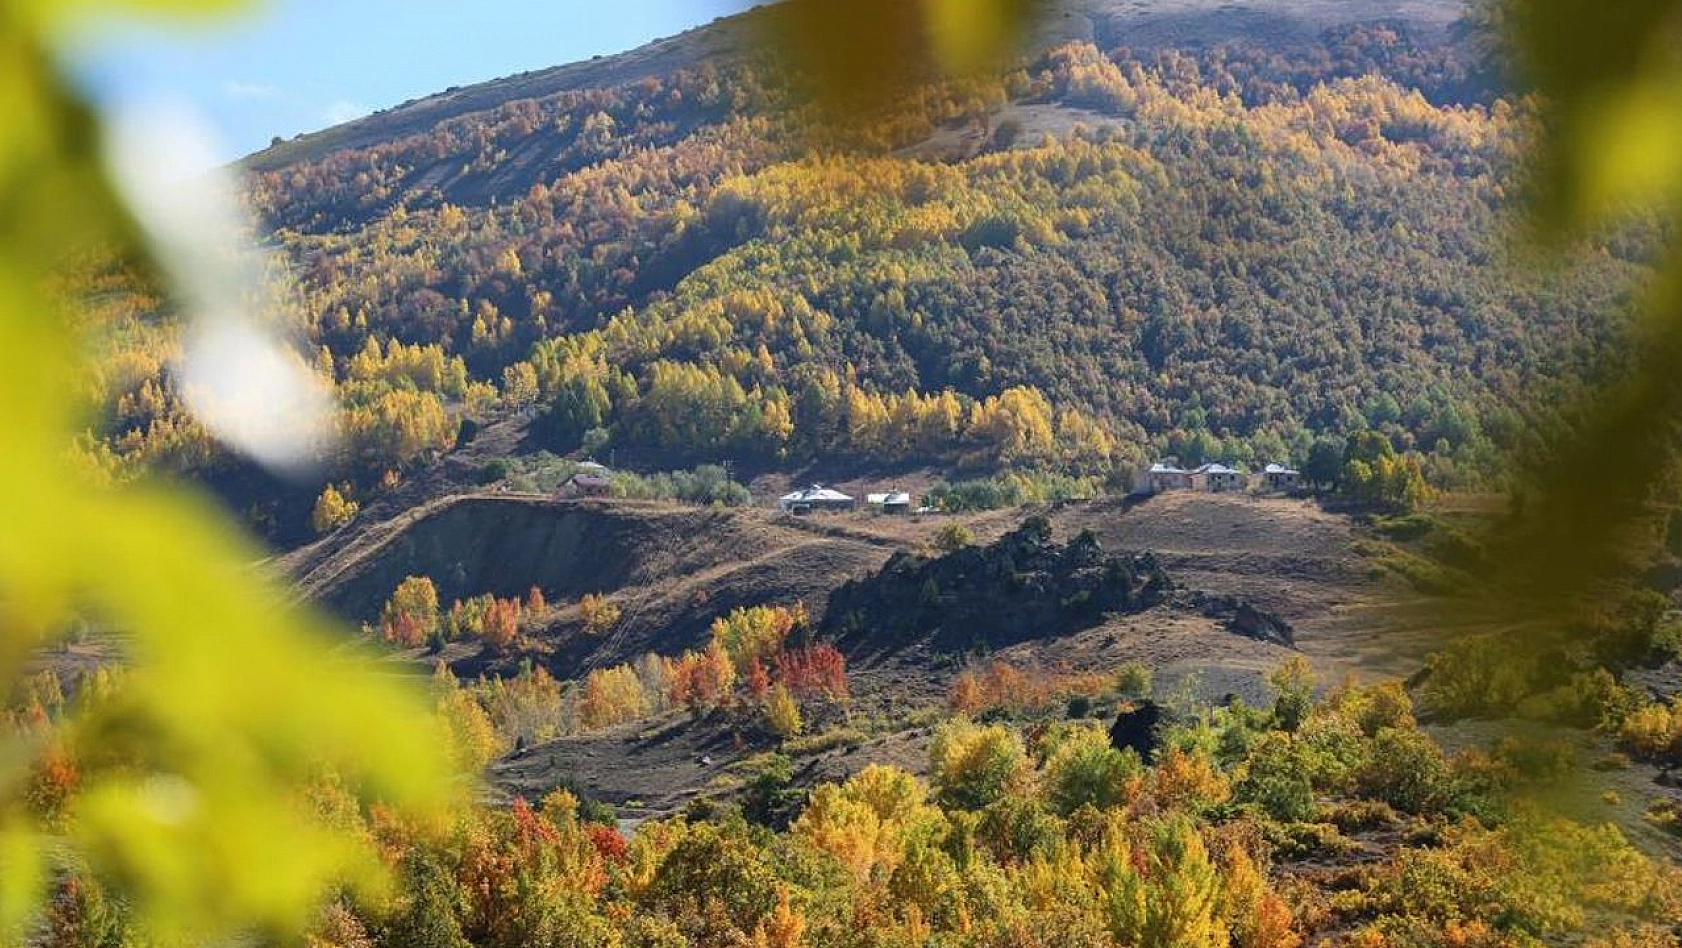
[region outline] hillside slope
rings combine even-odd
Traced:
[[[624,608],[624,618],[609,637],[593,639],[564,621],[549,643],[558,675],[572,678],[588,668],[624,662],[650,650],[673,655],[701,643],[712,620],[741,606],[802,601],[821,611],[829,590],[846,578],[873,570],[891,553],[892,543],[869,534],[776,519],[766,511],[719,510],[637,502],[578,502],[491,494],[449,497],[406,513],[392,522],[290,555],[279,564],[296,575],[299,590],[349,618],[372,622],[387,597],[407,575],[431,577],[444,603],[487,593],[518,598],[535,586],[556,602],[574,601],[588,593],[608,593]]]
[[[1035,514],[1046,517],[1054,544],[1064,544],[1089,530],[1108,554],[1152,550],[1175,587],[1169,598],[1141,611],[1127,610],[1055,627],[1041,622],[1006,630],[985,658],[943,639],[940,628],[896,632],[890,642],[878,627],[853,628],[827,608],[834,591],[851,580],[865,580],[857,597],[897,551],[928,551],[937,531],[955,518],[900,519],[861,515],[795,519],[756,509],[720,511],[628,502],[559,502],[533,496],[473,495],[440,499],[373,531],[344,533],[281,561],[299,572],[300,587],[343,614],[370,619],[404,575],[433,577],[445,601],[486,592],[517,596],[536,584],[560,609],[518,654],[492,658],[470,643],[451,644],[442,655],[460,674],[505,671],[530,658],[566,680],[652,652],[672,656],[705,643],[710,621],[740,605],[807,603],[816,626],[839,629],[834,641],[850,658],[855,720],[897,721],[917,709],[945,705],[954,677],[973,662],[996,660],[1040,672],[1109,674],[1131,662],[1153,670],[1161,695],[1188,688],[1213,701],[1229,693],[1264,701],[1263,677],[1294,651],[1277,643],[1235,634],[1225,614],[1204,608],[1212,598],[1245,601],[1288,623],[1297,648],[1331,681],[1349,675],[1410,673],[1423,656],[1421,638],[1388,640],[1384,613],[1397,591],[1368,574],[1357,546],[1359,531],[1349,520],[1300,501],[1184,494],[1135,503],[1104,501],[955,517],[989,545]],[[763,749],[716,722],[686,725],[673,720],[568,736],[499,764],[495,783],[507,792],[538,796],[565,780],[598,798],[626,803],[628,814],[667,813],[706,788],[720,770]],[[874,760],[922,767],[928,734],[915,731],[888,734],[809,758],[807,779],[845,775]],[[570,603],[584,592],[603,592],[625,609],[622,624],[602,638],[585,635]],[[978,576],[948,589],[977,599],[1028,595]]]
[[[407,575],[431,577],[444,604],[486,593],[515,598],[538,586],[551,602],[568,603],[587,593],[605,593],[623,606],[624,618],[609,637],[587,637],[569,609],[537,635],[535,655],[563,679],[652,652],[674,655],[704,643],[711,620],[744,605],[806,603],[818,628],[839,629],[835,641],[864,666],[865,692],[937,698],[966,646],[944,641],[940,628],[884,640],[885,627],[853,628],[827,611],[831,594],[851,580],[872,580],[897,551],[928,553],[942,527],[957,521],[971,528],[981,544],[993,543],[1034,515],[1044,516],[1056,544],[1090,531],[1100,548],[1124,559],[1148,551],[1165,571],[1174,593],[1157,608],[1073,626],[1078,635],[1037,625],[1000,630],[999,653],[1108,667],[1133,657],[1180,674],[1186,659],[1153,651],[1183,631],[1206,640],[1196,651],[1221,681],[1238,679],[1214,667],[1248,649],[1199,604],[1212,598],[1247,602],[1290,625],[1298,648],[1334,663],[1355,613],[1374,636],[1383,632],[1365,611],[1388,600],[1390,590],[1367,574],[1351,522],[1302,501],[1184,494],[1144,502],[1099,501],[953,517],[889,518],[864,514],[803,519],[754,508],[722,510],[630,501],[559,501],[535,496],[476,494],[443,498],[366,529],[343,532],[278,560],[303,593],[352,620],[374,621],[386,599]],[[1121,653],[1079,656],[1083,647],[1108,638]],[[1005,593],[978,574],[975,597]],[[873,587],[868,581],[849,595],[856,602]],[[1271,645],[1256,654],[1283,654]]]
[[[814,128],[787,92],[791,71],[740,54],[757,12],[617,57],[459,90],[268,152],[251,163],[246,186],[273,243],[294,266],[288,313],[344,400],[346,451],[326,472],[369,499],[458,447],[457,423],[531,418],[528,435],[508,451],[613,454],[635,471],[727,462],[748,476],[825,466],[966,476],[1027,469],[1123,480],[1130,467],[1165,454],[1246,464],[1304,460],[1317,441],[1376,429],[1442,486],[1487,482],[1542,413],[1619,354],[1626,310],[1663,235],[1640,219],[1581,252],[1570,271],[1545,278],[1517,266],[1506,249],[1529,113],[1482,82],[1476,48],[1460,39],[1453,1],[1077,3],[1049,20],[1034,52],[998,76],[917,86],[888,109],[844,126]],[[227,460],[192,421],[167,385],[166,317],[136,304],[111,316],[114,335],[158,350],[115,353],[103,380],[106,443],[116,463],[163,463],[208,475],[272,537],[301,538],[308,498],[283,506],[217,471]]]

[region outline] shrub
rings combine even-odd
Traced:
[[[765,697],[762,707],[768,725],[774,734],[780,739],[786,740],[800,734],[804,725],[799,706],[786,686],[779,683],[771,688]]]
[[[1501,717],[1513,712],[1524,699],[1532,693],[1536,671],[1534,655],[1513,648],[1511,642],[1500,636],[1476,636],[1459,639],[1427,659],[1428,673],[1420,693],[1424,704],[1433,712],[1450,717]]]
[[[1305,659],[1300,656],[1293,656],[1268,676],[1267,681],[1275,693],[1274,714],[1276,726],[1283,730],[1294,731],[1298,729],[1312,707],[1316,679]]]
[[[1635,710],[1626,717],[1618,732],[1618,744],[1633,756],[1641,759],[1670,764],[1682,761],[1682,705],[1652,703]]]
[[[951,553],[969,546],[973,546],[977,541],[973,531],[963,524],[955,522],[949,522],[941,527],[937,532],[933,541],[936,549],[946,553]]]
[[[1378,684],[1361,691],[1355,712],[1356,724],[1365,736],[1372,737],[1387,727],[1408,730],[1416,726],[1411,699],[1400,682],[1392,681]]]
[[[1101,493],[1099,483],[1091,478],[1079,478],[1040,472],[1027,473],[1011,471],[990,479],[941,483],[932,487],[925,499],[927,504],[947,513],[971,512],[1015,507],[1033,503],[1046,503],[1093,498]]]
[[[482,641],[489,650],[496,653],[505,652],[515,644],[519,636],[522,607],[517,599],[493,599],[485,613],[481,635]]]
[[[1024,862],[1036,856],[1048,855],[1062,839],[1062,827],[1059,821],[1044,810],[1035,799],[1012,793],[1008,793],[988,805],[982,813],[977,829],[977,838],[1001,861]]]
[[[739,506],[747,504],[752,498],[748,488],[732,480],[724,468],[716,465],[702,465],[691,471],[677,471],[651,475],[644,477],[626,472],[618,472],[615,476],[612,490],[614,496],[635,499],[657,499],[704,505]]]
[[[1441,752],[1429,738],[1416,731],[1386,728],[1373,739],[1372,754],[1354,776],[1358,791],[1364,796],[1381,800],[1404,812],[1417,815],[1439,810],[1451,803],[1454,795],[1452,774]]]
[[[1029,773],[1028,761],[1021,740],[1014,732],[1002,726],[978,726],[964,719],[956,719],[937,730],[930,749],[932,779],[943,803],[965,809],[982,809],[1026,781]]]
[[[349,492],[348,486],[343,492],[332,484],[325,487],[315,503],[311,520],[312,526],[317,534],[324,535],[332,532],[351,522],[359,511],[359,504],[347,496]]]
[[[1523,717],[1582,727],[1598,727],[1616,733],[1625,719],[1641,705],[1641,698],[1636,692],[1622,685],[1611,672],[1604,668],[1598,668],[1593,671],[1574,674],[1568,682],[1541,694],[1531,696],[1520,703],[1516,711]]]
[[[622,615],[621,607],[605,595],[595,594],[585,594],[580,600],[579,605],[580,613],[587,633],[596,636],[603,635],[617,625]]]
[[[1090,673],[1017,667],[1001,660],[994,660],[983,670],[968,669],[955,678],[949,690],[949,706],[959,713],[973,715],[992,710],[1023,712],[1043,710],[1077,696],[1089,698],[1104,689],[1104,681],[1100,676]]]
[[[1198,814],[1227,801],[1232,796],[1230,783],[1211,757],[1201,750],[1188,751],[1178,747],[1171,747],[1154,769],[1152,775],[1152,793],[1160,807],[1167,810]]]
[[[783,648],[791,633],[806,624],[806,612],[802,604],[793,607],[761,606],[736,609],[714,620],[710,628],[711,640],[721,646],[731,658],[739,674],[746,674],[752,660],[768,661]]]
[[[825,643],[784,650],[776,655],[775,670],[777,680],[802,700],[824,699],[846,707],[850,700],[850,684],[845,657],[832,645]]]
[[[488,715],[472,693],[459,687],[447,671],[441,667],[435,679],[443,685],[435,710],[451,757],[462,773],[478,773],[502,752],[503,745]]]
[[[900,768],[881,764],[870,764],[842,785],[842,791],[848,798],[867,805],[883,822],[907,822],[925,810],[925,789],[915,776]]]
[[[1326,817],[1342,832],[1351,832],[1368,830],[1395,825],[1400,819],[1399,814],[1389,805],[1380,801],[1367,800],[1341,802],[1331,807]]]
[[[424,576],[409,576],[401,582],[384,607],[381,618],[381,631],[386,640],[407,647],[418,647],[432,637],[439,625],[439,600],[437,590],[431,579]]]
[[[1063,739],[1049,755],[1043,770],[1043,791],[1047,803],[1054,812],[1067,816],[1085,804],[1105,808],[1123,803],[1127,799],[1130,785],[1139,777],[1143,769],[1137,754],[1130,749],[1124,752],[1111,747],[1107,733],[1101,728],[1088,726],[1076,729]]]
[[[1430,533],[1439,526],[1438,521],[1428,514],[1411,514],[1387,517],[1382,516],[1374,518],[1374,526],[1378,533],[1393,540],[1406,541],[1416,540]]]
[[[785,822],[791,810],[803,795],[793,787],[793,768],[791,759],[781,753],[767,756],[759,765],[746,787],[743,802],[743,814],[748,820],[767,825],[777,825]]]
[[[1142,663],[1132,662],[1122,666],[1116,673],[1113,688],[1119,697],[1136,699],[1150,697],[1153,687],[1153,674],[1150,668]]]
[[[1177,818],[1152,827],[1146,887],[1145,912],[1137,943],[1165,948],[1224,948],[1228,943],[1228,932],[1218,913],[1221,899],[1220,881],[1201,839],[1188,820]]]
[[[638,720],[649,712],[648,702],[641,681],[630,666],[620,665],[591,671],[584,681],[583,695],[579,702],[579,712],[582,725],[589,729],[606,727]]]
[[[1235,787],[1235,797],[1239,802],[1257,804],[1272,818],[1288,822],[1308,821],[1314,814],[1314,792],[1300,747],[1286,735],[1271,733],[1260,737],[1251,751],[1244,774]]]

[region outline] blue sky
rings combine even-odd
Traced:
[[[268,0],[241,14],[206,23],[128,21],[91,30],[67,43],[65,59],[96,98],[108,103],[171,101],[185,103],[201,113],[217,136],[224,161],[264,148],[272,137],[311,131],[450,87],[621,51],[743,9],[745,0],[280,0]]]

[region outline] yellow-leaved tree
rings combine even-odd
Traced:
[[[339,529],[353,520],[360,508],[359,504],[334,485],[328,484],[318,497],[312,513],[312,526],[318,534],[327,534]]]

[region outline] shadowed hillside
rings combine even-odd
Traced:
[[[306,594],[353,620],[373,621],[396,586],[410,574],[431,577],[444,604],[486,593],[518,598],[537,585],[551,602],[567,604],[588,593],[606,594],[623,607],[624,618],[607,637],[590,636],[570,607],[535,635],[535,655],[563,678],[653,652],[670,655],[704,644],[711,621],[745,605],[806,603],[821,637],[834,639],[860,667],[865,694],[937,696],[962,657],[980,642],[1051,664],[1097,665],[1138,658],[1174,670],[1206,665],[1215,688],[1255,687],[1254,656],[1284,654],[1279,645],[1245,640],[1233,623],[1233,610],[1243,603],[1289,623],[1302,650],[1339,668],[1363,642],[1385,643],[1387,625],[1368,612],[1388,601],[1387,587],[1367,575],[1351,523],[1303,502],[1184,494],[1136,505],[1105,501],[954,517],[892,518],[867,515],[791,518],[763,509],[716,510],[647,502],[567,501],[508,495],[459,495],[423,505],[388,522],[339,534],[280,560]],[[931,553],[939,530],[955,522],[969,525],[984,546],[942,558]],[[1399,640],[1385,646],[1408,671],[1421,656]],[[1023,519],[1037,514],[1051,534],[1024,533]]]
[[[549,643],[563,672],[628,660],[648,650],[675,653],[700,642],[713,619],[741,606],[802,601],[820,611],[830,590],[846,578],[875,568],[890,554],[890,542],[867,535],[775,521],[763,511],[719,510],[633,502],[589,503],[482,495],[450,498],[421,508],[335,547],[301,551],[283,565],[299,570],[299,588],[345,616],[370,622],[405,576],[431,577],[444,603],[487,593],[508,597],[524,596],[534,585],[553,601],[573,601],[588,593],[608,593],[624,607],[624,620],[605,639],[585,636],[564,620]]]

